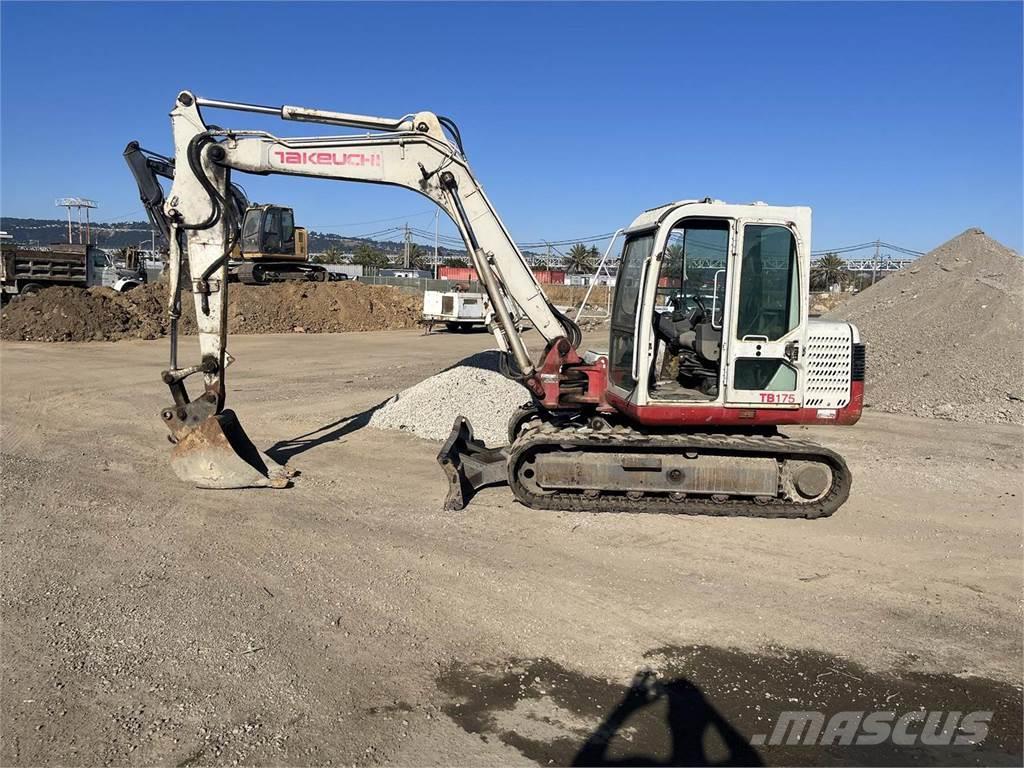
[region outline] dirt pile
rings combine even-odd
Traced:
[[[813,316],[820,316],[831,312],[835,312],[840,306],[851,298],[851,294],[844,292],[836,293],[812,293],[810,296],[810,314]]]
[[[379,330],[416,327],[421,315],[421,301],[389,286],[371,286],[355,282],[337,283],[286,283],[264,286],[231,285],[229,290],[228,323],[230,332],[248,334],[298,332],[314,333]],[[37,341],[106,341],[133,338],[151,339],[166,334],[169,326],[166,316],[166,284],[155,283],[121,294],[106,288],[81,289],[57,287],[44,290],[35,296],[17,299],[4,308],[0,322],[0,337],[5,339]],[[181,332],[196,333],[195,314],[191,296],[184,294]]]
[[[530,402],[530,393],[526,388],[498,372],[499,352],[492,350],[470,356],[451,368],[428,378],[396,395],[372,415],[370,425],[377,428],[407,431],[427,439],[442,441],[448,437],[457,416],[466,416],[473,427],[475,437],[491,447],[508,444],[508,421],[519,407]]]
[[[5,339],[57,341],[79,341],[118,338],[130,335],[138,323],[132,313],[117,300],[117,295],[112,291],[90,291],[69,287],[52,287],[36,295],[15,300],[4,309],[0,321],[0,336]]]
[[[889,277],[856,296],[828,316],[834,319],[848,320],[858,326],[868,346],[866,393],[867,405],[881,410],[962,421],[1011,422],[1024,423],[1024,259],[976,229],[969,229],[925,255],[912,266]]]

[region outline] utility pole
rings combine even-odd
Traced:
[[[436,280],[438,276],[439,264],[438,234],[439,216],[439,208],[435,212],[435,223],[434,256],[434,279]]]
[[[404,256],[403,261],[405,269],[409,269],[410,265],[411,247],[411,239],[410,232],[407,222],[404,227]]]
[[[875,285],[877,270],[879,266],[880,256],[880,240],[876,240],[874,257],[872,265],[872,276],[871,285]]]

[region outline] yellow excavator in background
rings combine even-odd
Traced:
[[[240,186],[233,184],[231,188],[231,203],[241,221],[241,236],[229,256],[228,277],[248,285],[260,285],[289,280],[327,281],[331,276],[326,266],[309,262],[307,230],[295,225],[293,209],[273,204],[251,204]],[[142,202],[153,226],[162,234],[164,241],[169,243],[170,225],[164,212],[165,195],[159,181],[160,177],[173,181],[175,168],[174,160],[142,148],[137,141],[128,144],[124,152],[124,157],[136,180]]]
[[[264,204],[247,206],[243,216],[240,242],[236,247],[235,259],[238,263],[234,271],[238,281],[247,284],[264,284],[277,281],[303,279],[322,281],[328,279],[329,274],[323,265],[310,263],[308,255],[308,236],[305,228],[295,226],[293,209],[282,206]]]

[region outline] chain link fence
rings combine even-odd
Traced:
[[[424,278],[412,278],[369,276],[358,277],[359,282],[372,285],[388,285],[396,287],[406,293],[413,295],[421,295],[428,290],[447,292],[452,291],[458,286],[468,292],[483,293],[484,289],[478,281],[460,281]]]

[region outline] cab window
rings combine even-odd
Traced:
[[[778,340],[799,326],[800,298],[796,239],[787,227],[775,225],[746,225],[743,229],[743,244],[736,334],[739,339],[746,337],[764,337],[771,341]]]
[[[653,249],[655,233],[649,232],[632,236],[626,239],[616,279],[616,287],[611,319],[610,358],[610,379],[613,384],[624,389],[631,389],[637,384],[632,374],[632,362],[635,338],[638,301],[642,288],[641,282],[644,264]]]
[[[261,222],[261,211],[256,208],[245,213],[243,221],[242,234],[242,250],[247,253],[258,253],[260,249],[259,237]]]
[[[265,211],[263,222],[263,247],[260,249],[266,252],[276,252],[280,250],[282,242],[282,223],[281,210],[272,208]]]
[[[294,238],[294,228],[293,211],[290,209],[283,209],[281,212],[281,236],[282,244],[288,244],[292,242]]]
[[[728,258],[730,223],[727,219],[690,219],[682,220],[672,228],[667,241],[658,281],[656,311],[673,311],[683,314],[702,307],[715,327],[721,327],[724,308],[726,283],[725,278]]]

